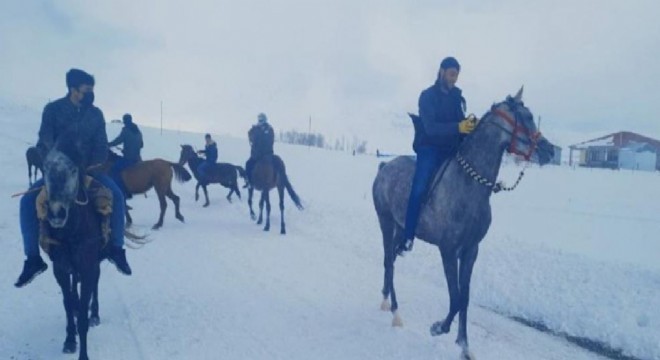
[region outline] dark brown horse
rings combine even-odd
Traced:
[[[287,176],[284,163],[280,157],[276,155],[266,155],[256,162],[253,169],[250,177],[251,181],[248,191],[248,202],[252,219],[256,218],[255,214],[252,208],[252,198],[254,189],[261,191],[261,197],[259,203],[260,212],[257,224],[262,224],[263,220],[263,211],[264,203],[266,206],[266,223],[263,231],[270,231],[270,216],[271,206],[269,196],[269,191],[276,187],[279,195],[279,205],[281,216],[281,235],[286,233],[284,218],[284,189],[286,189],[298,209],[302,211],[303,207],[299,197],[294,190]]]
[[[130,194],[142,194],[154,187],[157,194],[160,206],[160,213],[158,221],[152,228],[157,229],[163,225],[163,220],[167,205],[165,197],[167,197],[174,203],[175,209],[175,217],[182,222],[184,222],[184,218],[180,211],[180,200],[178,196],[173,193],[171,185],[173,176],[178,181],[182,183],[188,181],[192,178],[190,174],[184,167],[179,164],[156,158],[152,160],[142,161],[122,171],[121,177],[124,182],[126,189]],[[119,156],[113,152],[109,150],[109,156],[103,168],[108,173]],[[126,213],[126,226],[132,225],[132,219],[127,208]]]
[[[33,184],[32,175],[32,167],[36,168],[34,169],[34,183],[37,179],[38,171],[41,171],[43,177],[43,161],[40,155],[38,149],[34,146],[32,146],[27,149],[26,154],[26,158],[28,167],[29,183],[31,185]]]
[[[209,201],[207,189],[207,185],[211,183],[217,183],[225,187],[231,189],[226,198],[230,203],[232,194],[235,192],[240,200],[241,196],[238,185],[238,176],[245,179],[245,171],[242,167],[227,163],[219,163],[208,169],[208,179],[202,182],[198,171],[199,165],[204,161],[196,153],[191,145],[181,145],[181,150],[179,164],[184,165],[187,163],[194,176],[197,180],[195,191],[195,201],[199,200],[199,188],[202,187],[205,197],[205,202],[204,207],[209,206]]]
[[[47,201],[42,209],[43,219],[42,227],[49,238],[56,242],[49,247],[49,254],[53,262],[54,275],[61,288],[67,321],[66,336],[63,348],[64,353],[75,353],[77,349],[76,334],[80,341],[79,360],[88,360],[87,347],[87,334],[89,326],[98,324],[98,301],[94,300],[97,308],[93,308],[91,320],[89,316],[89,307],[93,292],[98,292],[98,284],[100,273],[99,261],[103,245],[100,214],[95,209],[94,201],[90,201],[90,194],[82,184],[83,171],[79,164],[81,156],[78,148],[65,133],[60,139],[54,148],[45,159],[44,174]],[[77,290],[77,284],[80,284],[80,297]]]

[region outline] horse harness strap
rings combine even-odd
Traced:
[[[456,160],[470,177],[479,183],[491,189],[493,193],[497,193],[501,191],[512,191],[517,187],[521,180],[524,175],[525,168],[521,171],[516,181],[513,186],[509,187],[505,186],[502,181],[495,183],[487,179],[481,175],[471,166],[467,160],[460,155],[460,153],[456,153]]]

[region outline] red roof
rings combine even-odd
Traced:
[[[607,139],[611,139],[610,141],[614,147],[619,148],[628,146],[631,143],[646,143],[659,150],[660,150],[660,140],[653,139],[642,135],[631,132],[625,131],[620,131],[622,132],[613,133],[605,136],[582,142],[570,146],[571,148],[575,148],[579,147],[582,148],[587,146],[591,143],[597,142],[601,142]]]

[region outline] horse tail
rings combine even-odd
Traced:
[[[288,193],[298,209],[303,210],[304,208],[299,197],[293,188],[285,172],[283,174],[284,183]]]
[[[246,172],[244,168],[240,166],[236,166],[235,164],[235,167],[238,172],[238,174],[241,178],[245,179],[246,177]]]
[[[174,171],[175,177],[177,181],[181,183],[189,181],[192,177],[190,173],[180,164],[169,162],[170,165]]]
[[[294,203],[299,210],[303,210],[304,208],[298,195],[293,188],[290,182],[286,173],[284,162],[278,156],[274,156],[274,165],[280,173],[282,177],[283,182],[288,193]]]
[[[154,239],[148,239],[146,235],[138,235],[133,233],[126,229],[124,229],[124,235],[127,240],[130,240],[126,244],[127,247],[134,249],[138,249],[142,247],[153,240]]]
[[[378,167],[379,172],[386,164],[386,162],[380,162],[379,166]]]

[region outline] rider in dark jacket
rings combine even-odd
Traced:
[[[122,152],[123,156],[118,158],[115,162],[111,170],[111,176],[123,192],[126,198],[131,198],[132,196],[128,191],[121,177],[121,172],[126,169],[136,164],[141,161],[141,150],[143,146],[143,141],[142,134],[137,125],[134,123],[130,114],[125,114],[122,119],[123,119],[124,126],[118,136],[107,145],[110,147],[123,144]]]
[[[71,132],[77,135],[82,152],[81,166],[85,168],[94,168],[104,163],[108,155],[107,138],[104,119],[101,110],[93,105],[94,99],[93,89],[95,82],[93,76],[79,69],[72,69],[66,74],[67,96],[46,105],[43,112],[37,145],[43,157],[52,149],[60,135]],[[20,223],[26,260],[22,271],[14,286],[22,287],[30,282],[38,275],[47,269],[47,265],[42,259],[39,252],[39,224],[36,211],[37,190],[23,195],[20,204]],[[115,264],[120,272],[130,276],[131,270],[126,260],[124,249],[124,201],[121,191],[110,178],[95,171],[92,176],[112,191],[113,199],[112,215],[110,220],[111,230],[111,245],[109,251],[109,260]],[[44,185],[43,178],[31,186],[33,190]]]
[[[417,155],[416,165],[406,215],[403,243],[397,245],[396,252],[401,254],[412,249],[413,241],[420,212],[422,199],[436,170],[446,161],[454,156],[463,137],[474,129],[476,123],[470,119],[465,119],[464,109],[465,103],[461,90],[455,86],[460,70],[460,65],[454,57],[446,57],[441,63],[437,79],[433,85],[422,92],[419,99],[419,117],[412,115],[415,131],[413,147]]]
[[[205,155],[205,160],[199,165],[197,169],[199,177],[199,181],[202,183],[208,183],[209,181],[208,177],[210,169],[217,163],[218,155],[217,143],[212,139],[210,134],[207,133],[205,136],[205,142],[206,142],[204,150],[199,150],[198,153]]]
[[[258,114],[258,123],[252,126],[248,133],[248,137],[251,147],[251,155],[246,164],[247,182],[251,184],[252,171],[256,162],[265,156],[274,154],[273,148],[274,146],[274,131],[272,127],[268,122],[267,116],[263,113]]]

